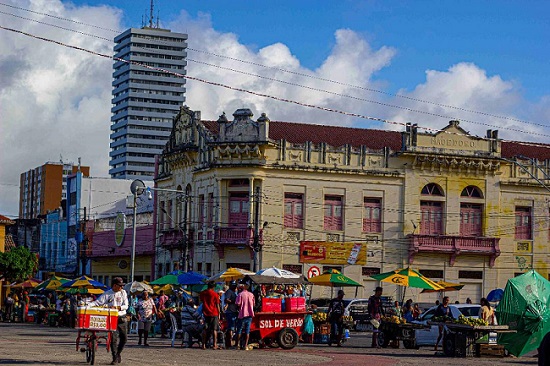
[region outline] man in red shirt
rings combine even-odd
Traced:
[[[205,328],[203,332],[203,342],[202,349],[206,349],[206,345],[210,338],[210,335],[213,335],[213,349],[219,349],[217,345],[217,334],[219,327],[220,301],[218,294],[214,291],[215,283],[210,281],[208,284],[208,288],[200,293],[199,298],[203,305],[202,309],[205,322]]]

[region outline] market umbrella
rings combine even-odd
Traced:
[[[192,271],[187,271],[189,272],[185,272],[178,275],[178,283],[181,285],[193,285],[204,284],[204,279],[205,281],[208,277],[200,273]]]
[[[301,277],[301,275],[291,272],[287,270],[281,269],[274,267],[270,267],[272,268],[261,269],[255,274],[259,275],[275,277],[282,278],[297,278]]]
[[[174,290],[172,285],[168,284],[164,285],[155,285],[153,286],[153,290],[155,294],[160,294],[160,291],[165,291],[163,292],[167,295],[170,295],[174,293]]]
[[[313,277],[309,279],[309,283],[314,285],[318,285],[334,287],[361,287],[364,286],[344,275],[340,272],[334,269],[320,275]]]
[[[442,291],[445,288],[434,281],[424,276],[418,272],[413,270],[409,268],[400,269],[380,274],[373,275],[369,276],[380,281],[394,284],[402,286],[409,287],[427,289]]]
[[[487,296],[487,300],[491,302],[494,302],[499,301],[502,299],[504,292],[504,290],[500,288],[498,288],[490,291]]]
[[[48,290],[53,291],[58,291],[64,283],[69,282],[70,280],[66,278],[60,277],[54,275],[34,288],[35,291],[44,291]]]
[[[545,334],[550,331],[550,282],[534,270],[531,270],[523,274],[507,281],[503,296],[496,309],[496,314],[499,325],[508,325],[512,330],[516,330],[516,333],[502,333],[498,335],[498,344],[502,345],[512,354],[518,357],[522,355],[538,348]]]
[[[125,291],[130,294],[141,293],[146,292],[153,293],[153,288],[148,284],[144,282],[134,281],[130,283],[127,283],[124,287]]]
[[[274,267],[262,269],[254,275],[249,275],[250,279],[258,284],[304,284],[308,282],[302,275],[291,272],[287,270],[281,269]]]
[[[240,279],[246,276],[247,275],[254,275],[254,272],[251,272],[243,269],[231,267],[220,273],[209,278],[208,279],[207,281],[213,281],[217,282],[220,281],[227,282]]]
[[[110,288],[99,281],[94,280],[91,278],[84,275],[80,277],[69,281],[63,284],[61,287],[62,290],[69,293],[81,293],[100,294]]]
[[[420,292],[422,293],[437,292],[444,292],[457,291],[461,290],[464,286],[464,284],[460,284],[447,282],[443,281],[438,281],[437,284],[443,287],[442,289],[424,289]]]
[[[150,282],[150,285],[180,285],[178,278],[179,275],[186,273],[186,272],[177,270],[179,271],[175,271],[168,273],[168,274]]]
[[[10,287],[17,288],[28,288],[28,289],[37,287],[41,282],[40,280],[33,278],[31,278],[27,280],[20,283],[18,283]]]

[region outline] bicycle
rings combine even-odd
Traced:
[[[106,348],[108,353],[110,351],[110,347],[112,336],[112,331],[107,331],[107,336],[98,336],[97,331],[89,329],[80,329],[76,341],[76,349],[84,353],[86,358],[86,362],[90,364],[90,365],[94,365],[95,361],[95,355],[99,345],[103,339],[106,343]],[[84,341],[85,347],[80,347],[80,340],[82,337],[82,332],[84,332]]]
[[[85,353],[86,362],[94,366],[96,353],[99,344],[105,340],[107,352],[109,352],[112,338],[112,333],[117,330],[118,316],[118,310],[111,308],[79,307],[77,310],[77,323],[75,329],[79,330],[76,340],[76,350]],[[80,339],[83,338],[84,347],[80,347]],[[107,335],[98,335],[98,332],[107,332]]]

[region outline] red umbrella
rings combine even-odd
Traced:
[[[17,288],[33,288],[39,285],[42,281],[34,278],[31,278],[27,280],[10,287]]]

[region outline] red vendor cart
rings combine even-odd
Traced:
[[[251,324],[250,335],[250,342],[258,342],[261,347],[280,347],[283,349],[293,349],[298,343],[298,341],[302,334],[305,317],[312,312],[306,311],[305,301],[305,297],[285,297],[283,307],[283,298],[276,298],[262,297],[261,311],[256,312]],[[268,276],[255,275],[249,276],[255,284],[260,286],[281,285],[302,285],[308,282],[303,277],[297,278],[275,278]]]

